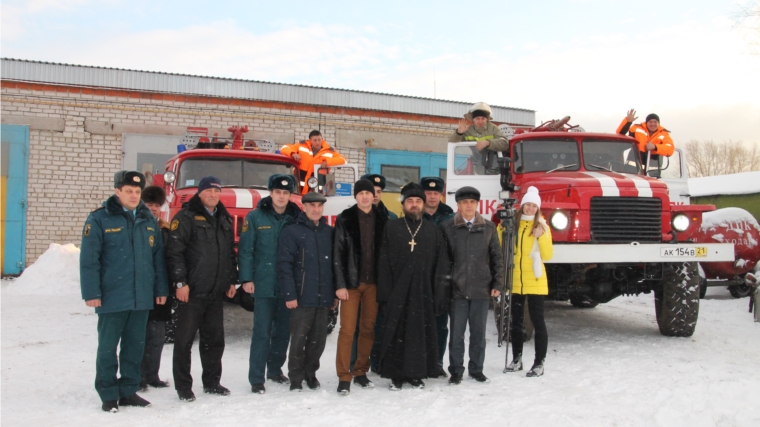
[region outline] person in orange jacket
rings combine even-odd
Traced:
[[[641,156],[642,163],[646,166],[648,154],[651,154],[650,166],[655,166],[659,165],[659,156],[662,155],[668,157],[674,153],[674,144],[669,134],[669,131],[661,126],[659,116],[653,113],[647,116],[645,122],[638,124],[632,124],[636,117],[636,111],[632,109],[627,112],[627,116],[622,121],[617,129],[617,133],[623,135],[628,135],[636,139]]]
[[[301,193],[306,194],[309,190],[307,183],[309,179],[313,174],[315,164],[321,164],[319,175],[326,175],[328,166],[334,166],[346,164],[347,160],[333,148],[327,144],[318,130],[312,130],[309,135],[309,139],[292,144],[283,146],[279,153],[290,156],[299,163],[299,175],[300,185],[302,189]],[[324,177],[320,176],[320,181],[317,189],[321,192],[324,184]]]

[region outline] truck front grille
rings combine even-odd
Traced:
[[[613,243],[646,242],[661,242],[661,199],[657,198],[623,197],[593,197],[591,201],[590,222],[592,239],[597,242]]]

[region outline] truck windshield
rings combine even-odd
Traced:
[[[513,147],[513,156],[515,173],[539,172],[547,172],[553,170],[571,171],[579,170],[579,153],[577,141],[573,139],[546,140],[532,139],[517,142]]]
[[[214,176],[220,179],[224,187],[254,188],[267,188],[268,180],[272,174],[292,174],[290,165],[284,164],[241,159],[201,158],[190,158],[181,163],[177,180],[177,189],[192,187],[197,187],[201,179],[206,176]]]
[[[632,143],[621,141],[589,140],[584,140],[582,144],[585,169],[590,171],[599,170],[606,170],[623,173],[637,174],[641,171],[639,160],[638,151]]]

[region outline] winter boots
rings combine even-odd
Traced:
[[[303,389],[301,382],[291,382],[290,387],[290,391],[293,392],[301,392]]]
[[[133,394],[132,396],[120,398],[118,402],[118,406],[125,406],[146,407],[150,407],[151,403],[137,395],[138,394]]]
[[[513,359],[511,363],[505,368],[505,372],[515,372],[523,370],[523,364],[521,359],[522,355],[520,354],[518,355],[513,357]]]
[[[459,385],[461,382],[463,378],[463,375],[461,374],[452,374],[448,381],[449,384],[452,385]]]
[[[230,394],[230,390],[223,386],[219,384],[217,384],[217,385],[209,387],[203,387],[204,393],[210,394],[213,394],[222,396],[226,396]]]
[[[290,382],[289,378],[286,376],[282,374],[274,376],[267,378],[270,380],[276,383],[281,384],[289,384]]]
[[[266,390],[264,384],[253,384],[251,387],[251,389],[252,393],[259,394],[265,394]]]
[[[109,412],[114,413],[119,412],[118,404],[116,400],[111,400],[103,402],[102,406],[102,410],[106,412]]]
[[[392,379],[391,383],[389,385],[389,389],[392,391],[399,391],[402,389],[403,385],[403,380],[401,379]]]
[[[526,377],[538,377],[543,375],[544,373],[544,362],[542,359],[541,361],[534,363],[534,364],[531,369],[527,372]]]
[[[469,374],[470,378],[471,378],[481,383],[490,383],[490,379],[485,376],[482,372],[478,373],[471,373]]]
[[[342,396],[348,396],[350,393],[350,388],[351,382],[349,381],[339,381],[339,386],[338,384],[337,392]]]
[[[186,402],[191,402],[196,400],[196,398],[192,390],[177,390],[177,393],[180,400]]]
[[[321,385],[317,378],[315,377],[311,378],[307,377],[306,380],[307,387],[312,390],[316,390],[320,389]]]
[[[354,384],[358,384],[360,386],[365,389],[369,388],[373,388],[375,387],[374,383],[370,381],[366,375],[361,375],[363,376],[358,376],[354,377],[354,381],[353,379]]]

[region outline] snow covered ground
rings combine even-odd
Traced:
[[[208,396],[202,393],[197,345],[193,354],[196,402],[180,403],[173,389],[153,389],[142,395],[154,404],[148,409],[124,408],[117,414],[103,413],[93,385],[96,344],[96,315],[80,300],[75,249],[61,246],[29,268],[19,280],[2,282],[2,425],[141,426],[208,425],[240,426],[473,426],[477,425],[552,426],[760,426],[760,326],[747,311],[748,299],[733,299],[724,288],[711,288],[702,303],[695,336],[685,339],[661,337],[654,316],[653,297],[621,298],[593,309],[581,310],[564,303],[548,302],[546,314],[550,340],[545,376],[527,379],[523,373],[503,374],[504,348],[497,348],[493,321],[489,326],[485,373],[493,382],[484,385],[467,379],[459,386],[448,386],[444,379],[427,380],[425,390],[388,391],[386,381],[370,373],[378,388],[369,390],[353,388],[350,397],[338,397],[334,361],[337,333],[330,334],[319,374],[323,389],[290,394],[286,386],[267,383],[267,395],[251,395],[247,375],[252,315],[234,305],[225,305],[226,346],[222,383],[233,391],[229,397]],[[161,377],[171,381],[171,344],[163,352]],[[526,343],[525,360],[533,360],[533,341]]]

